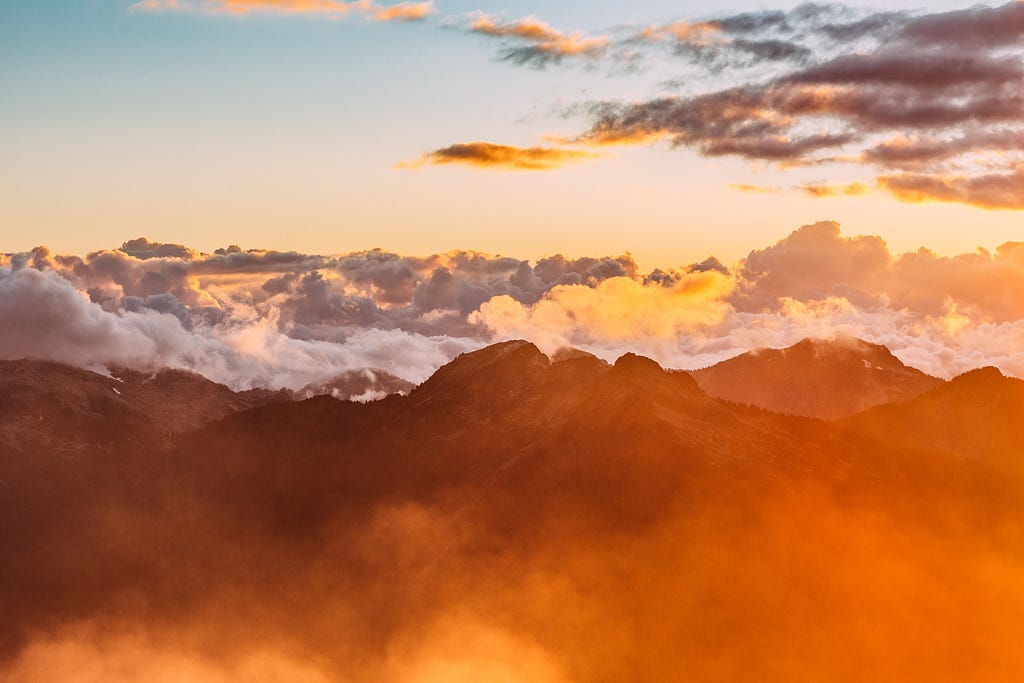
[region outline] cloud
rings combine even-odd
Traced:
[[[492,331],[498,339],[528,338],[549,352],[566,345],[583,348],[609,361],[630,350],[654,357],[668,367],[694,368],[708,365],[753,348],[787,346],[807,337],[855,336],[889,346],[900,358],[936,376],[949,377],[989,363],[1018,376],[1024,371],[1024,354],[1018,345],[1024,325],[1024,309],[1019,294],[1024,291],[1024,246],[1009,242],[995,251],[945,257],[926,250],[894,256],[881,238],[870,236],[845,237],[833,221],[805,226],[771,246],[753,251],[728,275],[719,270],[701,289],[687,290],[699,268],[669,278],[645,276],[642,281],[609,281],[586,291],[573,287],[552,289],[534,304],[524,305],[504,296],[490,300],[472,318]]]
[[[750,194],[782,194],[788,192],[798,192],[806,196],[817,198],[823,198],[847,196],[858,196],[868,193],[871,189],[867,184],[860,182],[836,185],[822,182],[809,182],[795,187],[787,188],[776,186],[768,186],[740,183],[729,184],[730,189]]]
[[[945,200],[984,208],[1024,209],[1019,192],[1020,139],[1024,133],[1024,62],[1019,50],[1008,49],[1019,34],[1020,4],[925,16],[881,15],[859,19],[855,26],[820,22],[820,10],[811,13],[814,22],[803,18],[806,33],[873,39],[876,42],[866,49],[825,56],[764,81],[744,83],[685,97],[665,97],[629,104],[606,102],[589,106],[590,128],[575,141],[593,144],[633,142],[640,144],[667,138],[673,145],[691,147],[708,156],[734,156],[786,165],[865,163],[883,170],[913,170],[913,174],[883,174],[878,179],[878,184],[903,201]],[[695,54],[706,50],[736,50],[737,36],[766,36],[766,31],[786,31],[796,35],[801,24],[786,13],[744,15],[720,21],[691,25],[671,25],[660,30],[646,29],[644,36],[662,39],[673,34],[670,26],[683,26],[675,32],[675,42]],[[1001,23],[992,38],[958,40],[960,21],[980,26]],[[861,154],[846,154],[845,149],[859,146]],[[813,196],[835,194],[808,189]],[[758,38],[766,46],[774,39]],[[803,52],[798,61],[811,61]]]
[[[817,198],[844,196],[859,196],[870,192],[870,187],[864,183],[858,182],[855,182],[842,185],[836,185],[824,183],[806,183],[799,188],[805,195]]]
[[[532,262],[463,251],[420,257],[404,256],[378,250],[334,256],[229,248],[207,254],[172,244],[174,256],[157,256],[163,246],[140,237],[118,250],[93,252],[84,257],[55,255],[43,246],[25,254],[0,256],[0,307],[8,323],[0,333],[0,358],[37,357],[86,367],[113,364],[137,367],[171,367],[189,369],[236,388],[297,388],[353,370],[380,368],[409,381],[420,382],[456,354],[487,343],[483,330],[468,321],[468,315],[494,296],[508,295],[527,303],[538,300],[545,291],[562,284],[593,285],[610,277],[637,276],[637,266],[630,256],[570,259],[557,255]]]
[[[567,33],[557,30],[538,18],[531,16],[516,21],[502,22],[495,16],[481,12],[477,12],[468,16],[468,30],[473,33],[503,39],[511,43],[501,51],[501,60],[541,68],[551,63],[558,63],[567,57],[594,59],[605,55],[612,40],[607,36],[589,37],[581,33]]]
[[[944,376],[992,362],[1011,374],[1024,374],[1018,336],[1024,317],[1024,246],[1011,242],[990,250],[946,257],[927,250],[895,255],[878,236],[845,236],[837,223],[825,221],[804,227],[728,267],[713,258],[680,267],[643,271],[630,255],[570,258],[558,254],[533,261],[461,250],[418,257],[373,250],[333,256],[228,248],[205,254],[181,245],[171,245],[180,256],[157,256],[160,246],[143,238],[126,243],[128,250],[96,251],[83,257],[54,254],[43,246],[23,254],[0,256],[0,313],[9,324],[0,329],[0,358],[39,357],[87,367],[100,365],[161,366],[189,369],[236,388],[285,387],[296,389],[351,371],[378,368],[417,383],[459,353],[501,339],[527,337],[551,352],[564,345],[580,346],[610,360],[630,350],[645,353],[672,367],[696,367],[760,346],[782,346],[810,336],[844,333],[887,345],[932,372]],[[862,186],[815,186],[817,193],[860,192]],[[783,191],[809,191],[805,185]]]
[[[456,144],[429,152],[416,161],[400,164],[400,167],[413,168],[425,165],[436,165],[459,164],[488,169],[515,170],[552,170],[568,164],[595,158],[600,155],[586,151],[554,147],[519,147],[482,142],[471,142]]]
[[[462,338],[430,337],[406,331],[342,325],[335,330],[334,341],[289,337],[277,327],[273,310],[265,311],[268,317],[261,317],[256,310],[237,303],[219,325],[181,324],[188,311],[176,301],[157,294],[145,302],[129,298],[121,310],[106,311],[54,271],[0,267],[0,311],[6,323],[0,331],[0,359],[39,358],[85,367],[118,365],[144,368],[167,367],[192,370],[239,390],[256,387],[297,389],[311,383],[326,380],[352,369],[380,368],[417,384],[458,353],[478,347],[481,343]]]
[[[878,179],[879,185],[901,200],[913,203],[931,201],[966,204],[987,209],[1009,209],[1024,210],[1024,167],[1018,167],[1008,172],[983,174],[973,176],[906,173],[902,174],[882,176]]]
[[[729,309],[724,297],[732,287],[732,281],[720,272],[709,270],[688,274],[665,286],[660,283],[645,284],[631,278],[617,277],[602,281],[595,287],[580,285],[564,285],[553,288],[529,308],[507,296],[496,297],[485,303],[469,319],[494,331],[499,338],[528,338],[551,353],[563,346],[587,344],[597,340],[604,342],[618,342],[643,338],[667,340],[720,323]]]
[[[954,48],[997,47],[1017,44],[1024,35],[1024,4],[1018,1],[995,7],[980,6],[967,9],[933,14],[918,18],[906,25],[902,32],[902,37],[911,43],[929,46],[936,45]]]
[[[120,247],[121,251],[135,258],[144,260],[151,258],[177,258],[185,260],[189,260],[197,256],[197,252],[183,245],[152,242],[143,237],[127,241]]]
[[[734,183],[729,185],[730,189],[745,193],[754,194],[775,194],[779,193],[783,190],[775,186],[769,186],[741,183]]]
[[[433,0],[422,2],[402,2],[391,5],[382,5],[370,0],[355,0],[348,2],[341,0],[142,0],[133,4],[132,9],[138,11],[195,11],[241,15],[253,13],[302,14],[342,17],[355,16],[376,21],[412,21],[421,20],[435,12]]]
[[[532,17],[507,23],[481,12],[471,17],[470,31],[510,41],[504,58],[538,67],[573,54],[639,64],[655,50],[689,62],[689,72],[673,81],[687,95],[578,103],[564,108],[565,115],[584,118],[583,130],[561,142],[586,146],[671,144],[711,157],[727,156],[789,168],[797,166],[862,166],[871,169],[876,184],[901,201],[948,201],[989,209],[1024,209],[1017,187],[1024,156],[1020,142],[1024,135],[1024,54],[1020,48],[1022,3],[1013,2],[999,6],[938,13],[866,12],[835,4],[803,4],[789,11],[769,10],[616,29],[600,40],[565,34]],[[838,189],[811,182],[802,192],[814,197],[862,195],[867,184]],[[433,154],[478,159],[487,167],[489,159],[483,152],[456,145]]]

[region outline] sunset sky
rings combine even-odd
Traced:
[[[0,0],[0,683],[595,683],[611,681],[1024,681],[1024,123],[1024,0],[722,0]]]
[[[938,13],[967,6],[955,2],[828,5],[636,2],[339,2],[332,0],[64,0],[0,4],[0,251],[17,252],[45,243],[56,251],[82,254],[142,235],[207,251],[229,245],[333,254],[374,247],[422,255],[458,248],[527,257],[631,253],[644,268],[678,266],[715,254],[726,264],[817,220],[836,220],[847,234],[881,235],[895,254],[923,246],[951,255],[1019,239],[1024,198],[1021,36],[1024,32],[1024,3],[984,5],[952,17]],[[772,142],[771,149],[752,148],[752,140]]]

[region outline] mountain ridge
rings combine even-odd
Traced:
[[[782,413],[825,419],[839,419],[862,411],[875,405],[896,402],[918,395],[943,382],[903,363],[884,346],[853,338],[819,339],[808,338],[783,349],[756,349],[691,373],[704,390],[714,396],[739,403],[754,405]]]

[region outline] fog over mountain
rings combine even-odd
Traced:
[[[172,368],[192,371],[235,389],[301,389],[350,371],[381,370],[414,385],[460,353],[505,339],[526,338],[552,354],[564,345],[584,349],[608,361],[633,350],[672,368],[695,369],[759,348],[782,348],[808,337],[855,337],[888,347],[904,364],[944,379],[989,364],[1010,375],[1024,376],[1024,301],[1013,293],[1024,287],[1024,247],[1020,242],[948,258],[926,250],[893,255],[879,237],[845,237],[836,223],[824,222],[802,227],[773,245],[756,249],[738,263],[725,265],[712,257],[700,263],[644,272],[631,256],[569,258],[557,255],[533,261],[461,251],[416,258],[379,250],[332,256],[227,248],[205,255],[186,246],[132,239],[117,249],[77,256],[55,255],[45,248],[0,257],[0,359],[30,357],[88,367]]]
[[[351,681],[864,680],[1015,680],[1024,669],[1018,642],[1024,598],[1019,590],[1024,506],[1020,437],[1021,382],[985,368],[834,423],[787,415],[710,397],[686,372],[666,370],[645,357],[627,353],[611,364],[579,350],[548,357],[530,342],[512,340],[457,357],[407,394],[361,404],[323,396],[299,402],[271,393],[237,394],[192,375],[111,378],[59,364],[25,360],[0,363],[0,677],[13,682],[100,681]],[[834,344],[806,341],[786,353],[793,386],[808,386],[834,370]],[[847,339],[845,352],[885,364],[866,395],[901,397],[910,374],[880,348]],[[751,385],[778,383],[777,370],[754,356],[744,370]],[[821,389],[823,396],[862,391],[853,383]]]

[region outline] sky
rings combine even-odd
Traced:
[[[713,254],[727,264],[820,219],[838,221],[848,234],[880,235],[897,254],[925,246],[947,255],[994,247],[1021,236],[1020,115],[993,111],[988,92],[1011,108],[1020,96],[1020,4],[981,6],[1008,30],[1001,39],[971,39],[992,33],[984,14],[953,15],[950,30],[936,13],[965,7],[954,2],[828,5],[815,17],[793,3],[515,2],[352,3],[272,0],[61,1],[0,3],[0,251],[15,252],[45,244],[55,251],[83,254],[141,236],[209,252],[226,245],[331,254],[374,248],[422,256],[461,248],[533,259],[549,255],[631,254],[645,268],[682,266]],[[721,122],[726,113],[713,97],[737,89],[760,100],[729,130],[711,130],[652,114],[651,103],[670,101],[683,108],[696,101]],[[844,57],[883,60],[896,53],[920,60],[886,67],[912,71],[904,81],[818,74]],[[915,114],[854,111],[844,95],[914,104],[955,103],[962,115],[921,122]],[[900,163],[868,156],[895,143],[947,152]],[[795,111],[791,96],[817,88],[837,95],[829,111]],[[770,124],[756,134],[785,141],[786,150],[750,151],[747,124]],[[834,27],[879,18],[870,30],[838,39]],[[960,72],[934,59],[957,58],[964,78],[941,83],[927,74]],[[786,13],[788,29],[772,23],[772,10]],[[761,17],[757,29],[727,19]],[[814,141],[824,134],[839,144],[823,148]]]
[[[417,384],[460,353],[510,338],[534,341],[546,354],[576,346],[609,361],[636,351],[672,368],[697,369],[756,348],[788,346],[808,337],[856,337],[886,346],[903,362],[945,379],[987,364],[1024,378],[1024,1],[976,5],[702,4],[581,2],[487,5],[447,0],[90,0],[0,5],[0,359],[43,358],[109,372],[113,366],[186,368],[237,389],[303,387],[354,370],[380,369]]]

